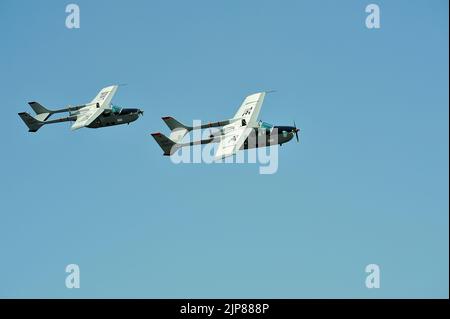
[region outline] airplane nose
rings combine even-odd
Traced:
[[[138,115],[142,115],[143,116],[144,115],[144,111],[140,109],[138,109]]]

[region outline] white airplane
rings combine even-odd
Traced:
[[[233,118],[228,120],[210,123],[195,127],[190,127],[182,124],[171,117],[162,117],[163,120],[171,130],[169,138],[160,133],[153,133],[152,135],[164,152],[163,155],[169,156],[174,154],[181,147],[212,143],[219,143],[217,151],[215,155],[215,159],[221,159],[236,154],[239,150],[280,144],[281,145],[291,140],[295,135],[298,143],[299,139],[298,134],[299,130],[296,126],[294,121],[294,126],[274,126],[262,121],[257,121],[266,92],[261,92],[247,96]],[[209,139],[201,140],[188,143],[181,143],[184,136],[192,130],[212,128],[214,127],[222,127],[219,131],[214,134],[210,134]]]
[[[70,130],[75,130],[83,127],[94,128],[104,127],[123,124],[128,124],[138,119],[139,115],[143,115],[143,111],[137,108],[122,108],[111,104],[112,99],[117,90],[118,86],[115,85],[103,88],[91,102],[86,104],[75,106],[68,106],[67,108],[55,110],[49,110],[37,102],[29,102],[29,104],[36,114],[34,117],[25,112],[17,113],[29,128],[29,132],[35,132],[43,125],[62,122],[75,121]],[[50,116],[56,113],[62,113],[67,112],[70,114],[66,117],[48,120]]]

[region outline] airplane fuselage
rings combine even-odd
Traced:
[[[104,112],[95,120],[87,127],[92,128],[97,128],[111,126],[115,125],[128,124],[137,120],[142,112],[141,110],[134,108],[127,108],[129,109],[124,108],[119,113],[115,113],[108,110]]]
[[[296,134],[300,130],[295,127],[291,126],[274,126],[272,130],[268,130],[259,128],[253,128],[253,130],[247,138],[244,143],[241,149],[249,149],[254,148],[265,147],[275,145],[281,145],[290,141]],[[206,139],[183,144],[179,144],[178,147],[190,146],[204,144],[215,143],[219,143],[221,139],[221,135],[211,135],[209,139]]]
[[[269,130],[254,128],[253,131],[245,141],[241,149],[246,149],[264,147],[275,145],[281,145],[288,142],[295,136],[296,128],[289,126],[276,126],[271,130]]]

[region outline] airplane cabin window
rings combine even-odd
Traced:
[[[112,105],[111,109],[114,114],[120,114],[120,113],[122,109],[121,107],[114,105]]]
[[[267,132],[265,133],[268,134],[272,131],[273,127],[274,126],[266,122],[260,121],[259,123],[259,127]]]

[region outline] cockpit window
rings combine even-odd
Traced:
[[[273,125],[270,124],[266,122],[261,121],[259,122],[259,126],[261,129],[265,129],[271,131],[273,129]]]
[[[121,112],[122,108],[116,105],[111,105],[111,109],[114,114],[119,114]]]

